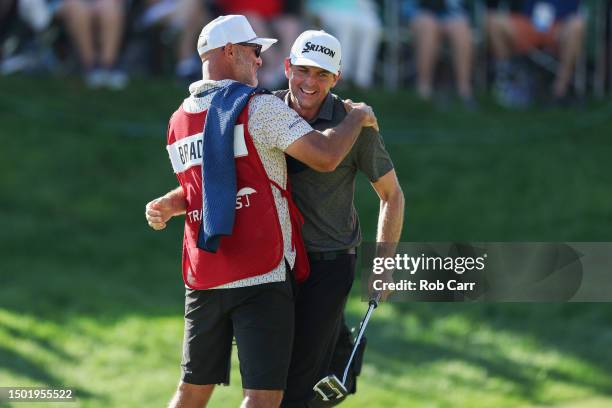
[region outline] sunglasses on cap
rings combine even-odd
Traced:
[[[261,54],[262,50],[262,45],[260,44],[251,43],[247,42],[241,42],[235,44],[237,45],[249,47],[254,49],[255,54],[256,58],[259,58]]]

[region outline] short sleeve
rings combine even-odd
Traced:
[[[357,168],[365,174],[371,182],[375,182],[394,168],[393,164],[388,152],[386,151],[382,137],[375,129],[369,127],[363,129],[357,141],[357,153],[355,157]]]
[[[267,94],[268,95],[257,95],[250,102],[248,128],[249,132],[254,139],[271,147],[275,147],[284,151],[287,147],[300,138],[313,130],[311,126],[292,109],[285,104],[282,100],[275,96]]]

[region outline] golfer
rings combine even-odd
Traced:
[[[403,223],[404,197],[391,160],[380,135],[374,127],[363,128],[354,146],[333,172],[321,172],[298,160],[288,157],[289,176],[292,186],[293,197],[304,218],[302,233],[310,263],[310,277],[298,286],[295,311],[295,337],[287,387],[282,406],[287,408],[315,406],[313,386],[322,378],[330,374],[330,365],[340,332],[344,332],[339,347],[351,350],[352,344],[341,344],[350,340],[348,332],[343,323],[344,307],[355,275],[356,247],[362,242],[358,215],[353,202],[356,176],[359,171],[367,177],[380,200],[376,241],[390,243],[383,248],[394,252],[394,244],[399,241]],[[285,59],[285,72],[290,89],[273,92],[314,128],[322,130],[341,123],[347,116],[343,101],[329,91],[341,80],[341,47],[339,41],[328,33],[310,30],[303,33],[294,41],[289,58]]]
[[[336,167],[350,149],[364,126],[376,126],[376,119],[370,107],[364,104],[346,103],[350,112],[341,123],[323,133],[316,131],[278,98],[257,92],[257,70],[263,64],[259,55],[277,40],[257,37],[244,16],[231,15],[218,17],[204,27],[198,39],[197,49],[202,61],[203,80],[190,85],[190,93],[170,119],[167,137],[167,150],[180,187],[148,203],[145,212],[148,223],[153,229],[163,229],[172,216],[185,214],[185,232],[183,242],[183,279],[186,286],[185,323],[181,380],[170,407],[201,407],[207,404],[215,384],[227,382],[229,375],[228,361],[233,336],[236,340],[244,393],[243,407],[279,407],[285,387],[293,340],[294,316],[293,273],[298,281],[306,277],[305,261],[295,257],[300,253],[299,215],[287,191],[285,153],[320,171],[328,171]]]

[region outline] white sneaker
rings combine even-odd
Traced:
[[[99,68],[95,68],[86,72],[85,77],[85,83],[88,87],[93,89],[97,89],[101,87],[105,84],[107,73],[107,71]]]
[[[114,90],[120,90],[124,89],[127,85],[128,81],[128,76],[124,71],[116,69],[111,70],[107,70],[104,85],[108,87],[109,89]]]

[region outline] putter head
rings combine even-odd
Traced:
[[[335,375],[329,375],[317,382],[313,389],[317,394],[319,398],[323,401],[331,401],[345,397],[348,393],[347,389]]]

